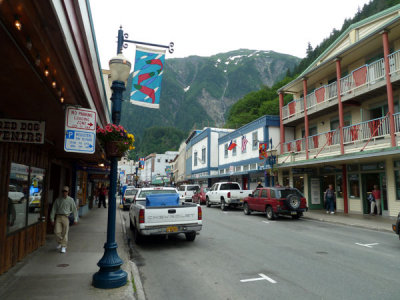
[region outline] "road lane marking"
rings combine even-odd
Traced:
[[[269,281],[271,283],[277,283],[276,281],[269,277],[264,274],[261,273],[257,275],[261,276],[258,278],[253,278],[240,280],[240,282],[248,282],[264,280]]]
[[[354,244],[365,247],[372,248],[372,246],[378,245],[379,243],[366,244],[356,243]]]

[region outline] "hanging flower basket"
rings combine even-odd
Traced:
[[[123,156],[125,152],[123,142],[117,141],[108,141],[110,142],[106,142],[105,145],[106,156],[111,158],[112,157],[119,157],[119,158]]]
[[[112,124],[108,124],[104,129],[97,126],[97,138],[99,139],[100,143],[105,150],[107,158],[116,157],[120,158],[124,155],[126,151],[135,149],[133,145],[134,141],[134,136],[126,131],[120,124],[119,126]]]

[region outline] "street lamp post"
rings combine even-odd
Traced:
[[[117,244],[115,241],[116,204],[117,172],[119,157],[111,157],[110,186],[109,195],[108,212],[107,235],[107,240],[104,246],[105,251],[103,256],[97,264],[101,269],[93,275],[93,287],[107,289],[120,287],[126,284],[127,280],[127,273],[119,267],[124,263],[118,255],[117,250]],[[120,46],[119,48],[117,56],[111,59],[109,63],[111,74],[111,79],[112,83],[111,88],[113,92],[111,97],[112,105],[112,120],[113,124],[119,125],[121,116],[122,98],[122,94],[125,89],[125,82],[127,81],[131,67],[131,63],[122,55]]]

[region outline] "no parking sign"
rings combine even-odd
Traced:
[[[96,121],[97,113],[95,110],[87,109],[80,108],[68,107],[66,111],[65,133],[64,148],[65,152],[72,152],[93,154],[95,152],[96,130]]]

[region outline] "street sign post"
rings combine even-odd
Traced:
[[[67,152],[72,152],[92,154],[95,152],[96,132],[96,123],[97,113],[95,110],[71,107],[67,107],[66,112],[65,132],[64,149]]]

